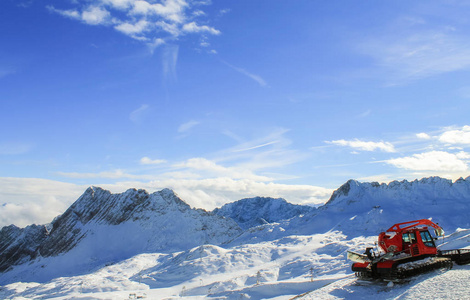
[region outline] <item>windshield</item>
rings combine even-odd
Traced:
[[[435,245],[433,239],[428,231],[422,231],[420,232],[421,238],[422,240],[425,245],[429,247],[435,247]]]

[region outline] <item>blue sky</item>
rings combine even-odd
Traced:
[[[470,26],[469,22],[470,2],[462,1],[300,1],[82,0],[5,0],[0,3],[0,207],[1,224],[46,222],[66,208],[91,184],[118,192],[133,187],[154,190],[170,187],[193,206],[211,209],[226,202],[256,195],[282,197],[294,203],[322,203],[333,191],[350,178],[366,181],[412,180],[430,176],[442,176],[453,180],[468,176],[470,137],[468,114],[470,110]]]

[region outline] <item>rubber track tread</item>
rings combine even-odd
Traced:
[[[453,266],[452,260],[449,258],[439,258],[437,261],[419,266],[419,267],[407,270],[397,270],[396,273],[391,276],[396,278],[390,278],[393,279],[403,279],[421,274],[429,272],[435,270],[443,268],[447,269],[451,269]]]

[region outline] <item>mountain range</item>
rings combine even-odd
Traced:
[[[91,187],[61,215],[55,218],[50,224],[28,226],[22,229],[12,225],[0,229],[0,284],[11,284],[15,282],[31,282],[46,283],[65,276],[83,276],[107,266],[112,266],[143,255],[158,255],[148,263],[146,274],[152,280],[145,282],[149,288],[168,288],[173,285],[178,286],[190,278],[197,278],[199,273],[232,274],[234,266],[256,268],[258,259],[271,266],[264,280],[291,280],[300,276],[308,276],[310,266],[321,267],[329,274],[329,269],[348,270],[344,252],[349,248],[360,251],[365,247],[364,243],[374,239],[377,235],[395,223],[424,218],[431,218],[449,232],[458,231],[462,228],[470,228],[470,178],[453,181],[437,177],[431,177],[413,181],[393,181],[388,184],[366,183],[350,180],[337,189],[326,203],[318,208],[291,204],[283,199],[257,197],[244,199],[225,205],[210,212],[200,209],[191,208],[172,191],[167,189],[150,194],[144,190],[131,189],[116,195],[98,187]],[[228,295],[226,291],[256,283],[260,278],[243,276],[243,282],[234,283],[232,278],[217,288],[208,284],[206,288],[212,292],[218,290],[220,295]],[[325,265],[320,261],[326,259],[324,255],[336,258]],[[316,249],[312,254],[305,247]],[[195,288],[192,293],[197,294],[199,290]],[[203,266],[205,260],[212,262]],[[196,269],[194,264],[199,265],[201,269]],[[194,255],[200,259],[195,262]]]

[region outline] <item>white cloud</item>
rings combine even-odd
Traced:
[[[423,140],[427,140],[431,139],[431,136],[426,133],[420,133],[416,134],[416,137]]]
[[[406,157],[390,159],[385,162],[399,168],[417,171],[434,171],[457,172],[468,171],[468,164],[464,160],[469,158],[469,153],[462,152],[455,154],[442,151],[431,151],[429,152],[421,153]]]
[[[192,15],[197,16],[205,16],[206,14],[204,11],[200,10],[195,10],[192,14]]]
[[[79,20],[87,24],[94,25],[112,26],[116,30],[137,40],[145,42],[153,49],[159,45],[170,41],[174,41],[179,37],[186,34],[192,34],[201,35],[206,34],[217,35],[222,32],[208,25],[199,25],[198,21],[203,20],[208,17],[200,8],[203,3],[181,0],[163,0],[158,2],[151,0],[77,0],[72,2],[73,8],[69,9],[62,9],[49,5],[47,7],[50,11],[72,19]]]
[[[156,27],[161,29],[166,32],[175,37],[177,37],[181,34],[179,26],[177,24],[165,22],[166,21],[158,21],[160,22],[156,22],[155,25]]]
[[[83,21],[88,24],[93,25],[97,25],[102,24],[107,22],[110,17],[110,13],[105,9],[101,7],[97,6],[91,6],[82,12],[81,17],[82,21]]]
[[[69,18],[74,19],[80,20],[81,19],[81,15],[79,11],[77,10],[63,10],[57,9],[50,5],[45,7],[50,11],[61,15]]]
[[[148,185],[157,187],[164,186],[170,187],[176,191],[180,197],[194,207],[199,207],[211,210],[224,204],[245,198],[258,196],[275,197],[281,197],[292,203],[301,204],[321,204],[326,202],[331,195],[332,190],[309,185],[293,185],[281,184],[270,182],[261,182],[252,180],[242,179],[238,180],[225,177],[197,180],[177,180],[155,181],[149,182]]]
[[[439,140],[441,142],[450,144],[469,145],[470,145],[470,126],[465,125],[461,129],[449,130],[446,131],[440,135]]]
[[[80,12],[80,9],[73,9],[67,10],[57,9],[50,5],[45,7],[50,11],[61,15],[69,18],[79,20],[87,24],[92,25],[107,25],[111,17],[111,13],[104,8],[99,6],[89,6],[84,9]]]
[[[144,157],[140,159],[140,164],[145,165],[154,165],[166,163],[166,160],[160,159],[151,159],[148,157]]]
[[[204,25],[198,25],[194,22],[192,22],[184,25],[182,29],[183,29],[183,31],[191,33],[208,33],[214,35],[219,35],[221,32],[218,30],[208,26]]]
[[[99,1],[105,5],[108,5],[117,9],[121,10],[125,10],[130,8],[136,1],[134,0],[101,0]]]
[[[21,227],[34,223],[39,224],[45,224],[51,222],[54,217],[63,213],[84,191],[87,187],[83,186],[50,180],[31,178],[10,178],[0,177],[0,228],[7,225],[14,224]]]
[[[157,15],[163,17],[163,18],[176,23],[182,23],[186,18],[184,11],[189,5],[186,1],[180,0],[164,0],[163,3],[154,3],[151,1],[138,0],[133,2],[133,7],[131,13],[139,15]]]
[[[147,20],[143,19],[142,19],[135,23],[122,23],[118,25],[115,26],[115,29],[124,33],[128,35],[131,35],[140,34],[144,32],[148,29],[150,24]]]
[[[334,145],[350,147],[357,150],[368,151],[373,151],[378,150],[386,152],[395,152],[395,148],[394,148],[393,144],[392,144],[388,142],[380,142],[362,141],[357,139],[353,140],[349,140],[340,139],[342,140],[326,141],[326,143],[334,144]]]

